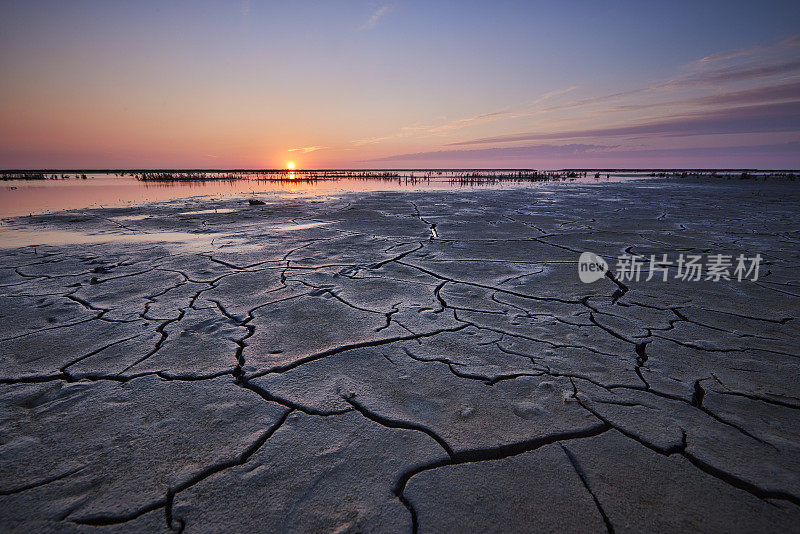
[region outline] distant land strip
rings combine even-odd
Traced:
[[[271,169],[237,168],[177,168],[101,169],[79,168],[65,169],[50,169],[21,168],[17,169],[0,169],[0,174],[29,173],[39,173],[56,174],[67,173],[71,174],[80,173],[98,174],[175,173],[224,173],[228,172],[245,173],[292,173],[299,174],[333,172],[339,173],[354,172],[428,172],[432,173],[485,172],[533,172],[538,170],[544,172],[623,172],[644,173],[648,172],[665,173],[715,173],[751,172],[760,173],[791,173],[800,172],[800,169],[768,169],[746,168],[567,168],[550,170],[546,169],[520,168],[380,168],[368,169],[364,168],[352,169],[343,168],[297,169],[291,170],[283,168]]]

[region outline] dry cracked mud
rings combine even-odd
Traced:
[[[325,197],[259,196],[265,205],[250,205],[247,198],[219,200],[207,197],[140,206],[54,213],[5,220],[6,229],[88,236],[75,244],[4,247],[0,259],[0,530],[24,532],[318,532],[482,532],[800,531],[800,274],[800,192],[791,184],[722,180],[650,180],[605,185],[551,184],[505,190],[357,192]],[[588,285],[578,279],[577,258],[585,250],[612,260],[622,254],[760,254],[763,258],[758,281],[619,281],[610,276]]]

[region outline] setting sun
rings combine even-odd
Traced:
[[[288,170],[294,170],[295,168],[295,163],[293,162],[288,162],[286,166]]]

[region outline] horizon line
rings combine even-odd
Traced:
[[[432,172],[456,172],[477,171],[488,172],[511,171],[520,172],[524,171],[533,172],[587,172],[591,171],[602,172],[693,172],[697,171],[708,172],[800,172],[800,169],[701,167],[644,167],[630,168],[620,167],[612,168],[584,167],[549,169],[540,169],[524,167],[493,167],[489,168],[465,167],[446,167],[438,168],[416,167],[350,168],[345,167],[337,168],[292,169],[282,168],[188,168],[12,168],[0,169],[0,174],[23,173],[143,173],[164,172],[229,172],[252,173],[294,173],[298,174],[320,172],[386,172],[390,171],[401,172],[421,171]]]

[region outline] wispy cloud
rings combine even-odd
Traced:
[[[480,164],[480,165],[515,166],[528,165],[538,168],[578,168],[600,163],[616,166],[623,162],[642,162],[652,166],[660,163],[691,167],[718,157],[721,167],[730,166],[731,162],[760,162],[767,166],[779,164],[788,168],[795,167],[800,161],[800,142],[794,142],[730,146],[667,148],[652,149],[614,145],[579,144],[553,144],[454,150],[443,150],[395,155],[367,161],[370,163],[390,163],[440,166],[445,165],[461,166]]]
[[[566,94],[578,88],[577,85],[565,88],[551,91],[542,95],[522,106],[489,112],[437,124],[419,125],[411,125],[402,127],[393,134],[357,140],[353,142],[353,146],[360,146],[376,144],[389,140],[413,137],[442,136],[463,129],[481,124],[510,119],[530,116],[537,112],[535,107],[549,99]]]
[[[389,3],[378,8],[360,28],[362,30],[368,30],[373,28],[376,26],[380,19],[384,17],[387,13],[391,11],[392,7]]]
[[[359,139],[352,142],[355,147],[378,144],[385,141],[422,135],[427,135],[430,131],[432,129],[436,127],[435,125],[419,124],[402,127],[395,133],[384,136],[378,136],[367,138]]]
[[[299,152],[308,153],[329,148],[330,147],[322,146],[309,146],[307,147],[301,147],[288,149],[288,152]]]
[[[750,56],[756,53],[753,49],[725,55],[709,56],[694,63],[693,71],[643,88],[586,98],[541,109],[540,112],[551,112],[606,103],[643,95],[664,92],[671,92],[701,87],[722,88],[728,84],[778,77],[784,75],[790,75],[800,70],[800,57],[778,58],[767,58],[760,56],[745,62],[737,62],[724,66],[712,66],[713,62],[729,59]],[[758,49],[766,54],[777,51],[784,51],[800,45],[800,35],[797,39],[787,39],[774,47]],[[703,103],[698,100],[697,104]]]
[[[800,59],[794,49],[800,46],[800,34],[768,47],[756,47],[711,55],[686,65],[690,72],[641,88],[587,98],[543,109],[549,112],[604,103],[657,92],[696,88],[700,86],[722,86],[729,83],[754,80],[788,74],[800,69]]]
[[[710,84],[714,85],[745,81],[788,74],[800,69],[800,58],[791,58],[781,59],[768,63],[754,62],[750,64],[734,65],[708,71],[703,71],[677,79],[672,85]]]
[[[430,151],[395,155],[371,160],[376,162],[385,161],[428,161],[432,162],[443,161],[450,161],[456,159],[464,161],[479,160],[489,157],[494,158],[498,157],[516,159],[522,158],[583,155],[589,153],[606,151],[616,149],[616,145],[612,146],[589,144],[548,145],[536,145],[516,147],[446,150]]]
[[[475,116],[459,119],[439,126],[431,127],[428,131],[433,134],[439,134],[461,129],[479,124],[517,118],[522,118],[534,115],[539,111],[539,105],[546,101],[558,96],[564,95],[577,89],[577,85],[548,92],[533,100],[524,105],[517,108],[508,108],[492,112],[480,114]]]
[[[541,133],[543,132],[504,135],[451,143],[447,146],[456,146],[550,140],[557,139],[598,138],[638,135],[663,136],[687,136],[723,134],[775,132],[789,132],[800,131],[800,100],[791,102],[730,108],[718,110],[689,113],[677,117],[652,119],[644,123],[625,124],[612,127]]]
[[[706,56],[697,61],[698,64],[708,63],[728,60],[741,57],[750,57],[759,55],[763,55],[795,47],[800,46],[800,33],[770,46],[758,46],[730,51],[717,53]]]
[[[669,82],[673,85],[681,86],[692,85],[714,85],[744,81],[787,74],[800,69],[800,59],[796,50],[800,45],[800,34],[767,46],[758,46],[713,54],[704,57],[687,65],[690,72]]]
[[[790,81],[785,83],[769,84],[741,90],[721,92],[706,96],[692,97],[676,100],[651,102],[616,106],[608,109],[612,111],[633,111],[658,108],[695,106],[745,105],[771,103],[779,101],[794,100],[800,95],[800,81]]]
[[[557,139],[564,139],[631,135],[678,136],[765,132],[800,132],[798,109],[800,62],[797,52],[800,42],[800,35],[770,45],[707,56],[686,66],[687,72],[643,88],[533,108],[530,114],[568,113],[585,124],[586,116],[597,122],[602,115],[626,114],[615,126],[541,132],[547,121],[541,121],[535,126],[537,131],[472,139],[448,144],[452,146]],[[631,113],[653,110],[654,116],[630,117]],[[683,114],[676,116],[676,108],[682,108]],[[717,109],[721,106],[732,106],[728,109]]]

